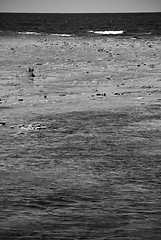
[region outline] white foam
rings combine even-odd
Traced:
[[[50,35],[54,36],[67,37],[71,37],[71,35],[69,34],[52,34]]]
[[[123,30],[119,30],[121,31],[89,31],[89,32],[97,34],[106,35],[114,35],[123,34]]]
[[[40,35],[42,33],[32,32],[18,32],[18,34],[27,35]]]

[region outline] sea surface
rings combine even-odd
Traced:
[[[79,111],[33,115],[28,114],[25,120],[24,132],[19,134],[7,125],[0,125],[0,240],[139,240],[161,240],[161,127],[161,104],[146,106],[142,105],[138,107],[113,110]],[[0,13],[0,28],[1,34],[56,34],[64,36],[96,36],[100,35],[115,36],[161,36],[161,13],[133,14],[18,14]],[[7,106],[0,105],[0,119],[3,118],[4,111],[7,111]],[[33,128],[33,123],[40,124]]]
[[[91,36],[100,34],[103,35],[113,35],[117,34],[130,35],[161,35],[161,13],[82,13],[78,14],[78,13],[73,14],[69,13],[51,13],[48,14],[44,13],[0,13],[0,31],[4,33],[5,32],[14,32],[28,34],[61,34],[79,36]]]
[[[133,109],[127,109],[115,111],[90,111],[43,115],[38,116],[29,122],[41,122],[47,129],[29,131],[24,134],[16,135],[9,133],[5,127],[1,128],[0,144],[0,164],[0,239],[9,240],[25,239],[30,240],[75,240],[79,239],[102,240],[160,240],[161,234],[161,169],[160,158],[161,154],[159,141],[161,131],[158,126],[160,126],[160,107],[152,106],[147,108]]]

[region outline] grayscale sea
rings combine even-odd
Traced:
[[[26,123],[42,123],[36,127],[28,126],[21,134],[13,134],[14,130],[1,122],[0,127],[0,240],[111,240],[161,240],[161,234],[161,123],[161,109],[159,105],[140,105],[133,108],[127,107],[108,110],[99,110],[69,111],[41,114],[41,106],[39,114],[29,114]],[[66,61],[64,49],[71,49],[74,58],[75,51],[74,38],[80,38],[85,39],[78,46],[79,50],[84,46],[90,50],[90,44],[86,44],[86,38],[90,39],[97,38],[99,45],[99,37],[122,38],[131,38],[131,55],[133,42],[140,38],[151,38],[161,36],[161,13],[101,14],[38,14],[0,13],[0,37],[18,35],[18,39],[27,35],[27,37],[40,36],[35,45],[30,46],[24,45],[24,64],[16,59],[23,59],[16,44],[13,50],[11,45],[7,53],[13,60],[13,54],[18,54],[15,58],[15,66],[4,69],[7,60],[1,59],[4,74],[11,69],[21,73],[25,68],[27,63],[32,60],[32,50],[38,54],[37,75],[44,85],[47,85],[44,73],[39,74],[42,68],[47,69],[50,74],[52,70],[47,62],[51,60],[56,64],[67,64],[57,69],[52,65],[58,77],[62,76],[69,81],[71,80],[63,74],[64,68],[72,68],[75,75],[78,71],[78,66],[74,68],[70,59]],[[0,104],[0,122],[4,117],[4,112],[10,110],[10,106]],[[34,49],[41,49],[40,44],[50,56],[50,60],[43,61],[40,50]],[[9,78],[3,80],[1,75],[1,82],[9,85],[3,85],[8,88],[20,86],[12,84]],[[49,35],[58,36],[57,45],[46,40]],[[151,69],[146,70],[151,77],[155,67],[151,62]],[[83,52],[77,64],[84,69],[85,61],[81,66],[81,60],[84,56]],[[99,50],[98,54],[106,54],[113,49],[110,44],[110,51]],[[92,46],[97,45],[91,50],[91,55],[100,46],[92,42]],[[53,59],[51,54],[55,46],[55,53],[58,57]],[[130,63],[129,71],[134,72],[132,68],[137,67]],[[62,36],[68,36],[66,41],[58,38]],[[82,76],[88,80],[88,72]],[[149,42],[147,51],[152,51]],[[52,76],[57,85],[59,88],[59,82]],[[140,42],[135,44],[137,52]],[[2,97],[9,98],[13,99],[13,95]],[[122,50],[127,49],[124,43]],[[98,69],[96,77],[100,77]],[[100,42],[106,43],[103,38]],[[157,67],[156,74],[160,73]],[[160,90],[153,91],[159,94]],[[115,54],[115,58],[121,57]],[[143,69],[148,68],[144,64]],[[46,39],[42,40],[44,34]],[[117,58],[115,63],[119,64]],[[93,79],[89,77],[91,83]],[[72,92],[74,88],[72,84]]]

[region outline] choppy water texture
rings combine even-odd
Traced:
[[[74,111],[77,105],[67,113],[54,113],[46,115],[45,110],[43,115],[29,114],[18,122],[25,122],[25,127],[12,128],[8,123],[0,125],[0,240],[15,240],[19,239],[34,240],[73,240],[80,239],[103,240],[161,240],[161,234],[161,122],[160,97],[156,103],[147,105],[142,104],[129,108],[114,108],[109,111],[102,110],[98,111]],[[70,42],[69,48],[65,48],[67,42],[56,44],[48,50],[49,43],[46,38],[45,44],[40,41],[43,47],[36,50],[35,45],[24,45],[18,50],[17,43],[8,50],[2,49],[2,61],[7,62],[10,58],[10,66],[4,68],[6,79],[10,80],[10,72],[12,68],[12,76],[18,72],[22,78],[22,74],[28,63],[39,63],[38,56],[42,62],[40,66],[36,65],[36,74],[38,81],[43,70],[48,69],[44,76],[49,76],[49,82],[45,85],[49,86],[52,76],[54,76],[53,86],[59,90],[58,82],[65,78],[67,84],[75,79],[75,74],[69,75],[70,68],[74,70],[81,81],[93,81],[94,77],[105,76],[107,72],[116,75],[120,78],[128,71],[126,79],[143,77],[149,81],[153,78],[160,80],[159,57],[158,47],[153,49],[149,42],[145,44],[137,42],[129,48],[131,53],[126,52],[126,40],[122,45],[112,42],[108,45],[104,42],[103,48],[98,44],[94,49],[90,46],[80,51],[81,45]],[[0,14],[0,31],[19,32],[63,34],[71,34],[84,36],[90,34],[95,35],[94,31],[124,31],[123,35],[160,35],[160,13],[150,14],[143,14],[30,14]],[[94,59],[91,69],[95,73],[88,78],[84,72],[89,73],[89,68],[83,51],[89,51],[89,63]],[[1,117],[5,116],[3,111],[9,111],[12,106],[1,104],[0,109]],[[21,83],[14,81],[3,82],[1,87]],[[143,50],[147,49],[147,58],[140,58]],[[82,68],[74,67],[73,62],[83,64]],[[136,63],[132,62],[134,53],[138,55]],[[122,57],[117,56],[119,46],[123,46],[120,51]],[[132,69],[128,68],[122,68],[128,62]],[[157,78],[152,70],[156,65]],[[160,88],[155,90],[159,98]],[[99,54],[109,54],[104,58]],[[50,60],[54,65],[47,65]],[[66,91],[66,84],[61,88]],[[97,73],[99,67],[102,75]],[[109,63],[109,57],[114,59]],[[147,63],[147,71],[145,67],[144,62]],[[83,109],[89,109],[87,104]],[[115,52],[110,49],[116,47]],[[136,45],[136,52],[132,50]],[[19,54],[27,56],[22,58]],[[136,69],[135,65],[142,70]],[[75,55],[76,46],[78,49]],[[156,55],[156,59],[151,57]],[[10,117],[8,113],[8,122]],[[23,118],[22,114],[18,115]]]
[[[5,32],[7,31],[12,32],[34,32],[38,33],[59,34],[70,34],[80,36],[95,35],[90,32],[95,31],[123,31],[125,35],[161,35],[161,13],[91,13],[77,14],[79,13],[71,14],[60,13],[62,14],[55,13],[51,14],[39,13],[41,14],[30,13],[26,14],[22,13],[0,13],[0,31]]]
[[[107,112],[103,111],[78,112],[41,116],[35,118],[28,119],[28,123],[39,122],[44,125],[47,129],[29,131],[24,134],[15,134],[13,130],[2,126],[0,140],[0,211],[0,239],[91,239],[102,240],[108,239],[113,240],[117,239],[121,240],[126,239],[133,240],[152,239],[159,240],[161,235],[161,162],[160,125],[161,127],[160,106],[149,106],[148,108],[128,109]]]

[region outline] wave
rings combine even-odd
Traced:
[[[27,35],[39,35],[43,33],[33,32],[18,32],[18,34]]]
[[[123,30],[117,31],[91,31],[93,30],[89,31],[89,33],[92,33],[104,35],[115,35],[122,34],[125,32]]]
[[[18,32],[18,34],[27,35],[45,35],[43,34],[47,35],[45,33],[31,32],[27,31],[29,32]],[[49,34],[49,35],[61,37],[71,37],[71,35],[69,34]]]
[[[58,36],[63,37],[71,37],[71,35],[69,34],[50,34],[53,36],[57,36],[60,37]]]

